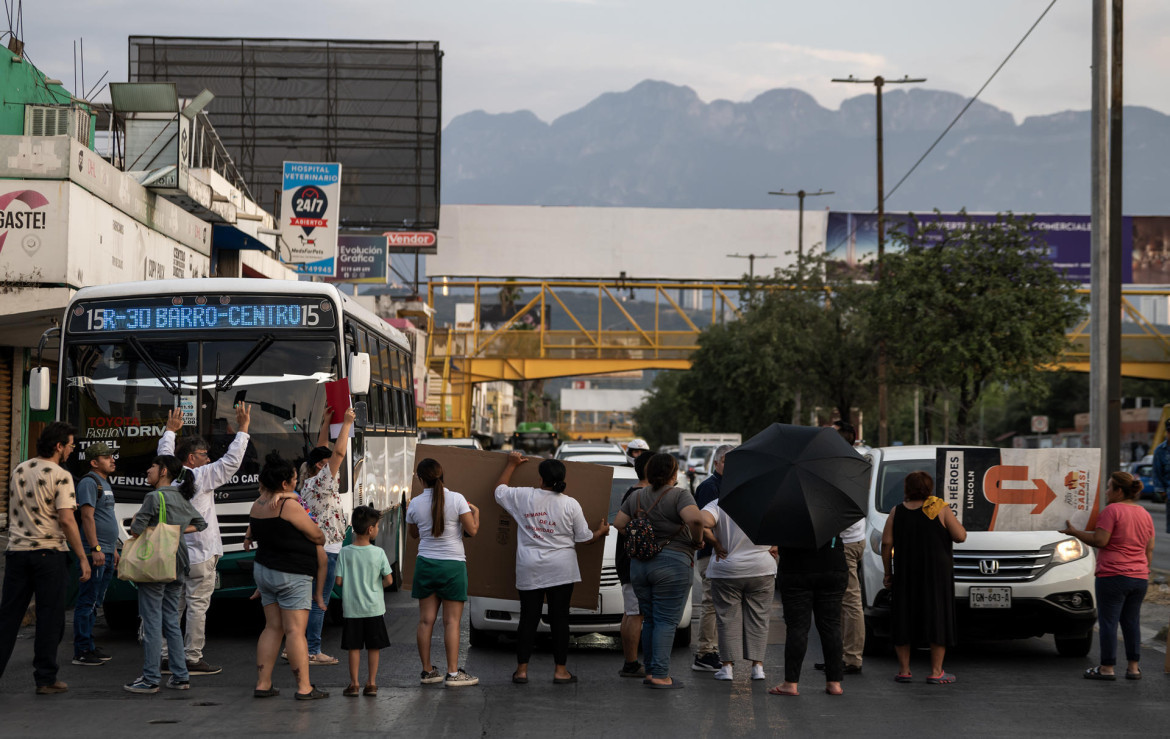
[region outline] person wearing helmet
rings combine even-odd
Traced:
[[[646,441],[640,438],[636,438],[627,444],[626,453],[632,463],[641,455],[649,453],[649,447]]]

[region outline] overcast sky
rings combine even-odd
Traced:
[[[108,69],[110,82],[126,80],[128,35],[170,35],[438,40],[444,52],[444,121],[477,108],[495,113],[529,109],[548,122],[605,92],[626,90],[648,77],[691,87],[705,100],[746,101],[771,88],[796,87],[811,94],[824,106],[835,109],[843,98],[863,93],[864,87],[829,83],[835,76],[927,77],[926,87],[973,95],[1051,0],[982,0],[976,3],[947,0],[587,0],[273,0],[176,2],[172,0],[50,0],[24,3],[24,38],[31,61],[72,89],[74,41],[84,38],[86,83],[91,86]],[[1060,0],[981,99],[1022,118],[1030,115],[1089,108],[1091,1]],[[1170,66],[1170,1],[1128,0],[1126,8],[1125,102],[1170,112],[1170,90],[1163,75]]]

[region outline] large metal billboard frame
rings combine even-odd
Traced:
[[[340,162],[343,166],[341,230],[434,230],[439,224],[442,53],[437,41],[390,41],[129,36],[129,80],[133,82],[167,81],[176,83],[180,97],[193,97],[206,87],[217,96],[208,107],[209,116],[253,195],[263,207],[277,210],[283,161]]]

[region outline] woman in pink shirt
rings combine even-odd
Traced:
[[[1120,621],[1128,664],[1125,678],[1133,680],[1140,679],[1140,608],[1146,593],[1154,545],[1155,533],[1151,515],[1137,503],[1143,483],[1126,472],[1113,472],[1109,479],[1107,490],[1107,504],[1097,519],[1095,532],[1077,530],[1067,521],[1063,532],[1099,549],[1096,568],[1096,590],[1100,637],[1100,665],[1084,671],[1085,679],[1116,681],[1117,628]]]

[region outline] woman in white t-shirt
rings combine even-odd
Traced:
[[[411,500],[406,517],[409,535],[420,542],[413,576],[412,597],[419,600],[420,617],[417,632],[417,644],[422,667],[420,678],[422,684],[445,683],[449,688],[476,685],[479,680],[458,666],[461,616],[467,597],[467,581],[466,560],[462,539],[464,535],[475,536],[479,527],[479,509],[468,502],[462,494],[444,488],[442,466],[435,459],[425,458],[418,465],[416,471],[424,486],[422,493]],[[447,660],[447,671],[445,675],[432,664],[430,651],[432,634],[440,605],[443,611],[444,641]]]
[[[722,666],[714,675],[715,680],[732,680],[734,661],[745,658],[752,662],[751,680],[764,680],[763,659],[767,644],[770,605],[773,601],[777,568],[777,548],[754,544],[734,521],[721,509],[716,499],[701,510],[705,538],[712,540],[715,550],[707,570],[715,609]]]
[[[543,460],[538,470],[542,480],[541,488],[507,486],[515,469],[527,460],[520,452],[512,452],[495,490],[495,499],[517,522],[516,586],[520,597],[521,609],[517,638],[517,668],[513,675],[513,683],[528,683],[527,670],[543,606],[547,599],[555,666],[553,683],[558,684],[576,683],[577,678],[566,669],[569,635],[568,618],[573,585],[581,579],[575,549],[576,544],[591,544],[604,538],[610,529],[604,518],[596,530],[589,529],[579,502],[562,494],[566,487],[564,464],[557,460]]]

